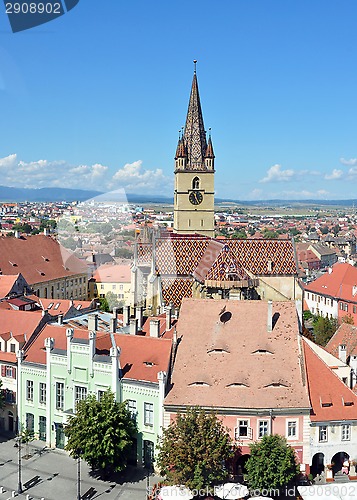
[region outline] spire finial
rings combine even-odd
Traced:
[[[194,74],[196,74],[196,68],[197,60],[192,61],[194,62]]]

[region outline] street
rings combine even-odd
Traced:
[[[32,499],[59,500],[77,500],[77,462],[69,456],[65,451],[56,449],[47,449],[42,441],[34,441],[29,444],[29,458],[24,458],[27,452],[25,444],[22,448],[22,468],[22,485],[36,476],[39,476],[39,482],[23,491],[17,498],[25,498],[28,494]],[[141,467],[129,467],[125,473],[117,474],[106,481],[98,479],[90,474],[90,468],[82,460],[81,465],[81,495],[83,495],[91,488],[95,489],[94,495],[88,498],[132,500],[146,499],[147,471]],[[13,491],[17,491],[18,485],[18,448],[14,446],[15,442],[13,439],[7,440],[0,438],[0,487],[4,487],[4,492],[0,494],[0,500],[11,498]],[[157,482],[159,478],[152,475],[149,479],[151,485]]]

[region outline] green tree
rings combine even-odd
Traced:
[[[250,445],[250,457],[246,464],[248,484],[250,488],[259,490],[268,489],[279,489],[288,484],[299,472],[299,468],[293,448],[288,445],[286,439],[279,435],[265,435],[261,440]]]
[[[21,434],[20,432],[21,443],[26,445],[26,455],[24,456],[28,457],[30,456],[29,451],[29,443],[33,441],[34,441],[35,437],[34,435],[34,431],[29,429],[25,428],[22,427]]]
[[[109,311],[113,311],[114,307],[123,307],[124,303],[124,301],[120,301],[117,296],[117,295],[112,292],[108,291],[105,298],[106,300],[108,305]]]
[[[106,312],[110,312],[110,308],[108,302],[108,301],[105,297],[101,297],[99,298],[100,306],[100,310]]]
[[[277,232],[269,229],[264,229],[263,233],[263,237],[267,239],[275,239],[279,236]]]
[[[315,342],[321,346],[325,346],[337,330],[337,319],[331,319],[322,316],[318,316],[314,322],[314,332]]]
[[[343,316],[341,321],[343,322],[341,323],[351,324],[349,325],[354,325],[354,319],[350,313],[348,314],[347,314]]]
[[[133,441],[137,432],[137,426],[128,409],[126,403],[119,403],[115,401],[114,394],[108,390],[104,394],[99,402],[95,395],[91,394],[77,403],[75,415],[70,416],[69,421],[65,428],[65,434],[68,439],[66,449],[74,459],[79,456],[87,462],[92,468],[108,472],[124,470],[131,451]]]
[[[186,414],[178,413],[177,418],[168,428],[164,430],[159,449],[157,464],[162,474],[166,476],[169,483],[178,485],[182,484],[192,489],[199,489],[212,486],[224,481],[228,476],[224,466],[224,461],[230,459],[233,453],[231,438],[221,422],[214,412],[208,412],[198,407],[188,408]]]
[[[241,239],[245,239],[247,238],[247,234],[244,229],[239,229],[232,234],[232,238]]]

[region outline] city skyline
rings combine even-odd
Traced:
[[[354,116],[357,112],[354,25],[357,14],[357,6],[346,0],[337,5],[319,0],[312,5],[306,1],[288,5],[283,0],[227,1],[219,3],[198,1],[193,4],[185,0],[176,6],[160,0],[152,4],[137,0],[125,5],[113,0],[106,0],[105,5],[95,0],[78,3],[70,13],[50,23],[21,33],[13,34],[5,13],[0,13],[0,106],[2,110],[0,152],[0,185],[23,187],[60,187],[105,190],[125,189],[129,193],[158,193],[164,196],[173,196],[174,159],[179,129],[184,125],[193,73],[193,59],[198,59],[197,72],[205,129],[211,128],[216,161],[215,187],[216,197],[246,200],[273,199],[354,199],[357,179],[356,126]]]

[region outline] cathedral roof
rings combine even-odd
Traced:
[[[183,138],[186,148],[188,160],[187,163],[187,169],[198,170],[205,170],[204,159],[206,155],[207,143],[200,100],[196,72],[196,70],[194,73],[186,121]]]

